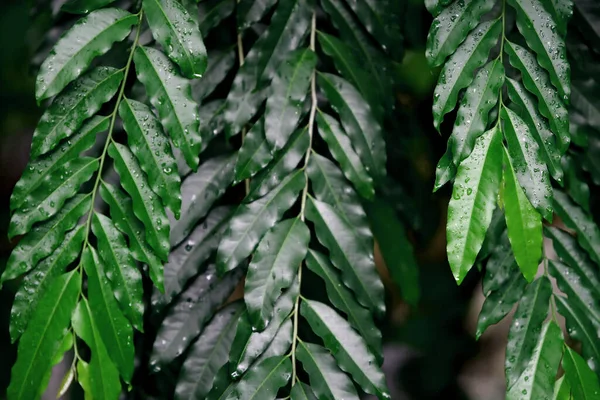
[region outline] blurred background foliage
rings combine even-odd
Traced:
[[[445,243],[445,217],[450,187],[432,194],[436,162],[445,150],[447,135],[440,136],[433,128],[431,112],[432,95],[438,71],[430,69],[424,57],[425,40],[432,19],[420,0],[404,0],[401,22],[405,45],[403,60],[394,65],[400,83],[396,123],[388,129],[389,165],[390,180],[385,197],[406,225],[419,267],[420,297],[417,305],[408,305],[389,277],[384,277],[388,291],[388,317],[382,328],[386,345],[386,371],[394,399],[499,399],[503,397],[502,352],[498,371],[491,369],[492,380],[477,383],[490,386],[479,393],[488,393],[476,397],[468,375],[477,359],[492,362],[493,341],[475,342],[471,326],[478,311],[468,311],[481,291],[476,289],[481,276],[476,268],[458,288],[446,262]],[[57,12],[61,2],[38,0],[1,0],[0,8],[0,272],[14,244],[8,241],[6,232],[9,219],[8,201],[13,187],[25,167],[28,156],[31,136],[41,112],[34,101],[35,55],[47,37],[58,34],[50,30],[54,20],[71,18]],[[0,400],[4,397],[17,347],[9,343],[8,326],[11,304],[16,288],[8,285],[0,293]],[[159,399],[161,390],[154,387],[143,367],[138,373],[130,398],[146,398],[139,393],[154,393]],[[41,6],[44,12],[33,14]]]

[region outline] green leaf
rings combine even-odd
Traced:
[[[497,103],[499,92],[504,81],[504,67],[498,59],[487,64],[479,70],[475,78],[463,98],[456,117],[452,133],[449,139],[446,153],[438,165],[436,173],[437,177],[435,184],[436,190],[454,177],[453,171],[470,155],[476,145],[476,141],[485,131],[488,124],[489,112]]]
[[[332,58],[337,71],[355,87],[369,104],[378,121],[382,121],[382,114],[383,110],[382,105],[383,99],[377,91],[377,87],[372,84],[372,78],[363,67],[363,63],[358,57],[354,49],[336,37],[319,31],[317,31],[317,35],[319,43],[324,53]]]
[[[29,161],[28,165],[16,185],[11,196],[10,209],[14,210],[21,206],[30,194],[43,184],[45,180],[50,174],[58,169],[64,164],[80,156],[80,154],[90,149],[95,144],[96,135],[108,129],[111,117],[95,116],[84,123],[78,132],[71,137],[67,143],[48,154]]]
[[[554,394],[551,400],[572,400],[571,393],[571,389],[568,381],[563,374],[563,376],[555,382],[554,389]]]
[[[14,343],[24,332],[35,310],[57,277],[64,273],[67,266],[73,262],[78,257],[81,250],[81,246],[85,238],[85,226],[82,225],[65,235],[59,247],[48,257],[44,259],[36,269],[25,276],[16,293],[11,310],[10,329],[11,341]]]
[[[229,365],[225,364],[218,372],[213,382],[212,388],[206,397],[206,400],[225,400],[232,392],[236,384],[230,379],[229,370]]]
[[[505,41],[504,49],[509,56],[510,64],[521,72],[523,83],[526,89],[535,95],[538,100],[538,108],[540,113],[548,120],[551,129],[558,141],[562,153],[568,148],[570,141],[568,112],[559,94],[551,85],[550,80],[546,72],[538,66],[535,56],[526,49],[509,41]]]
[[[89,306],[93,310],[92,317],[99,330],[103,341],[112,360],[115,364],[125,382],[130,383],[133,373],[134,361],[133,330],[119,308],[114,296],[113,291],[106,280],[105,270],[95,250],[89,246],[84,249],[81,263],[84,267],[88,278],[87,287]]]
[[[273,158],[270,148],[265,137],[264,119],[260,118],[251,128],[246,135],[239,151],[235,167],[235,182],[239,183],[244,180],[252,177],[264,168]]]
[[[272,341],[261,356],[257,359],[256,364],[260,364],[264,360],[271,357],[277,356],[281,356],[287,354],[292,344],[293,340],[293,325],[292,319],[287,319],[280,327]]]
[[[299,171],[284,179],[275,189],[265,196],[251,203],[240,205],[230,221],[229,228],[223,236],[217,252],[216,260],[219,273],[223,273],[237,268],[244,259],[250,255],[264,234],[281,219],[284,213],[295,203],[300,191],[304,188],[306,181],[303,171]]]
[[[45,375],[51,366],[51,362],[67,331],[72,313],[76,306],[81,286],[81,276],[76,271],[56,277],[35,309],[30,322],[19,342],[16,362],[12,367],[10,385],[7,390],[7,398],[18,400],[30,400],[40,397],[38,393],[43,390],[42,385]]]
[[[119,107],[119,114],[123,121],[124,127],[127,133],[128,143],[132,153],[136,156],[141,168],[146,174],[152,190],[159,195],[165,205],[179,218],[181,205],[180,178],[177,172],[177,165],[171,149],[171,145],[164,132],[158,120],[148,106],[135,100],[123,99]]]
[[[200,275],[181,295],[176,301],[172,303],[169,311],[157,333],[150,359],[150,365],[157,371],[161,370],[161,365],[166,365],[184,352],[193,341],[202,331],[217,309],[226,301],[237,285],[244,271],[241,267],[217,280],[214,264],[210,265],[205,273]]]
[[[567,102],[570,95],[570,67],[566,55],[567,52],[564,40],[551,17],[542,6],[543,2],[539,0],[508,0],[509,4],[516,9],[516,20],[518,28],[528,45],[537,55],[537,63],[548,72],[552,83],[558,90],[564,101]]]
[[[202,77],[207,67],[207,54],[199,28],[197,24],[180,2],[173,0],[143,0],[142,5],[153,36],[166,52],[169,58],[179,65],[184,76],[191,79]]]
[[[565,375],[571,386],[572,394],[575,399],[588,400],[592,400],[598,398],[600,395],[600,385],[598,381],[598,378],[588,366],[583,358],[573,350],[566,346],[562,363],[565,373]]]
[[[74,14],[86,14],[90,12],[103,7],[114,2],[116,0],[67,0],[60,9],[63,11]]]
[[[382,398],[390,398],[384,375],[381,371],[374,356],[369,350],[363,338],[351,328],[347,321],[325,304],[310,300],[303,300],[301,304],[301,312],[315,333],[323,340],[325,345],[331,352],[342,369],[350,374],[366,393],[372,394]]]
[[[137,24],[138,17],[120,9],[114,8],[108,8],[95,11],[80,20],[60,38],[49,55],[42,64],[36,80],[36,98],[39,102],[61,92],[67,85],[86,71],[96,57],[104,54],[111,49],[115,42],[120,42],[128,36],[133,25]],[[72,89],[81,92],[81,88],[76,84]],[[82,81],[80,86],[85,86],[86,81]],[[89,112],[88,117],[96,112]],[[36,155],[43,154],[35,151]]]
[[[384,50],[397,53],[398,49],[402,48],[402,34],[400,31],[400,26],[394,18],[396,16],[393,12],[397,4],[392,5],[392,1],[362,0],[347,2],[364,27],[381,46]]]
[[[177,221],[171,220],[171,246],[176,245],[182,242],[194,228],[199,220],[205,217],[212,206],[225,192],[233,180],[234,166],[234,156],[230,154],[212,158],[204,162],[200,167],[198,171],[187,176],[183,182],[181,190],[183,199],[181,218]]]
[[[210,50],[208,54],[208,65],[202,79],[196,79],[191,82],[192,88],[193,99],[199,103],[214,91],[220,83],[224,81],[226,77],[234,66],[236,59],[236,54],[233,48],[222,50]],[[227,1],[221,1],[224,4],[229,2]]]
[[[552,16],[552,21],[556,24],[556,28],[561,37],[565,37],[567,30],[567,26],[573,14],[573,0],[550,0],[542,2],[543,5]]]
[[[251,180],[250,185],[250,191],[243,202],[250,202],[264,196],[281,183],[283,179],[293,173],[296,169],[298,165],[305,157],[310,145],[310,139],[307,133],[307,126],[296,131],[292,136],[285,147],[276,153],[270,163]]]
[[[264,360],[250,369],[248,373],[244,375],[226,399],[248,400],[255,399],[273,400],[276,398],[278,390],[286,385],[290,378],[292,373],[292,364],[289,356],[275,356]]]
[[[306,266],[317,275],[322,278],[325,283],[327,296],[333,305],[347,316],[349,322],[363,338],[376,357],[382,356],[382,338],[381,333],[377,328],[369,311],[358,304],[352,292],[345,286],[340,284],[341,279],[338,272],[324,255],[313,250],[309,250],[306,260]]]
[[[302,382],[297,382],[293,387],[290,394],[290,400],[317,400],[316,396],[312,390],[309,386]]]
[[[501,113],[501,117],[503,121],[503,132],[507,142],[508,148],[508,156],[513,166],[513,170],[517,179],[525,194],[531,203],[545,219],[551,222],[553,213],[551,201],[552,195],[552,189],[547,169],[545,165],[539,156],[539,147],[532,137],[528,127],[518,115],[506,107],[502,107]]]
[[[197,225],[184,242],[170,252],[168,262],[164,267],[165,289],[167,297],[170,297],[180,293],[191,278],[198,273],[204,263],[212,254],[217,248],[232,213],[230,207],[219,207],[212,210],[205,219],[202,224]]]
[[[570,338],[581,342],[583,356],[587,359],[590,364],[595,366],[596,375],[600,372],[599,368],[595,362],[600,356],[600,334],[598,333],[597,324],[595,325],[591,322],[586,309],[581,309],[569,299],[567,299],[562,296],[554,296],[558,311],[565,318],[567,331]]]
[[[275,303],[282,291],[291,285],[300,265],[305,258],[310,238],[310,231],[301,219],[296,218],[282,221],[276,224],[265,233],[253,255],[252,261],[249,265],[244,288],[244,299],[247,307],[249,319],[254,329],[260,331],[268,326],[273,316]]]
[[[568,228],[575,230],[577,234],[577,240],[581,246],[587,251],[590,256],[596,263],[600,263],[600,230],[590,215],[586,213],[571,200],[567,195],[560,191],[554,190],[554,208],[557,214]]]
[[[486,272],[483,279],[483,291],[484,295],[488,295],[491,291],[496,291],[512,277],[519,274],[518,268],[506,231],[503,231],[499,244],[494,248],[485,266]]]
[[[146,239],[150,245],[161,259],[167,260],[169,251],[169,223],[162,205],[157,195],[153,192],[148,184],[146,177],[133,155],[126,146],[117,143],[113,143],[109,146],[108,153],[114,161],[114,166],[121,179],[121,183],[123,187],[132,198],[133,211],[135,215],[144,225],[146,229]]]
[[[214,28],[218,26],[224,20],[230,16],[234,11],[236,7],[236,3],[235,0],[211,0],[202,2],[199,5],[193,4],[192,7],[197,14],[199,10],[201,20],[199,22],[200,31],[204,37]],[[209,64],[210,62],[210,55],[209,57]]]
[[[519,272],[514,269],[510,269],[513,273],[507,281],[503,282],[501,286],[496,290],[490,293],[486,298],[484,302],[478,318],[476,331],[475,335],[477,340],[479,340],[488,327],[499,322],[512,310],[514,305],[520,300],[527,285],[527,282]]]
[[[32,269],[37,265],[39,261],[50,255],[60,244],[63,240],[66,232],[74,228],[78,221],[90,208],[90,195],[77,195],[66,202],[57,215],[48,221],[33,228],[32,231],[22,238],[12,252],[7,261],[5,270],[2,275],[0,283],[16,278]]]
[[[64,164],[45,179],[43,184],[25,198],[22,208],[15,210],[12,216],[9,227],[9,238],[29,232],[34,224],[48,219],[59,214],[67,221],[54,220],[64,229],[70,224],[73,217],[60,213],[65,203],[79,191],[81,185],[89,180],[98,168],[99,164],[98,160],[90,157],[81,157]]]
[[[381,127],[361,95],[349,82],[335,75],[323,73],[319,73],[317,81],[319,86],[332,106],[340,116],[341,123],[352,143],[356,152],[367,169],[375,176],[382,177],[386,175],[386,155],[385,144]]]
[[[431,66],[438,66],[442,64],[448,56],[455,52],[457,48],[467,37],[477,25],[482,16],[492,10],[495,2],[488,0],[465,0],[463,1],[456,1],[445,8],[436,17],[432,23],[427,39],[426,56]]]
[[[530,282],[535,278],[542,255],[543,234],[542,233],[542,219],[540,215],[533,207],[526,196],[517,179],[515,169],[510,160],[508,153],[505,148],[504,157],[505,162],[503,194],[506,222],[509,241],[514,252],[514,256],[526,280]],[[518,139],[515,137],[516,140],[522,140],[522,136]],[[521,136],[523,131],[519,130]]]
[[[359,399],[354,386],[348,375],[341,371],[331,353],[321,346],[315,344],[299,341],[296,350],[296,354],[297,358],[302,364],[309,376],[312,389],[317,398],[326,399],[334,399],[357,400]]]
[[[381,253],[392,278],[401,291],[404,300],[411,305],[416,307],[418,303],[420,295],[419,280],[419,268],[414,253],[413,247],[409,239],[403,223],[399,220],[396,212],[392,205],[385,201],[380,199],[376,199],[373,203],[368,204],[367,207],[371,228],[375,237]]]
[[[188,165],[195,170],[198,166],[198,157],[201,146],[201,138],[199,134],[199,122],[197,104],[192,100],[190,80],[181,77],[177,74],[175,65],[160,51],[149,47],[137,47],[134,54],[134,60],[138,79],[145,87],[151,103],[157,110],[162,124],[171,137],[175,146],[181,150]]]
[[[535,400],[539,399],[550,398],[554,391],[554,383],[560,362],[563,344],[562,330],[554,321],[550,321],[544,324],[535,342],[531,342],[531,355],[525,360],[525,367],[522,373],[513,384],[509,386],[506,397],[507,400]],[[536,330],[540,331],[539,324]],[[543,320],[538,323],[543,324]]]
[[[243,310],[243,303],[237,302],[226,307],[217,313],[206,327],[197,341],[193,344],[180,372],[175,392],[175,400],[189,400],[205,398],[212,386],[215,377],[219,369],[226,363],[238,320]]]
[[[347,179],[353,183],[359,193],[364,197],[368,199],[372,199],[375,192],[373,185],[373,181],[352,146],[351,141],[342,129],[339,123],[332,117],[318,110],[316,119],[320,134],[327,144],[330,152],[339,164]]]
[[[144,310],[142,277],[128,248],[125,239],[110,219],[94,211],[91,222],[92,230],[97,239],[98,252],[102,261],[106,267],[106,276],[110,282],[116,299],[123,313],[136,329],[143,332],[143,316]]]
[[[438,131],[445,115],[455,108],[461,90],[470,86],[474,79],[476,70],[483,66],[488,59],[491,50],[497,43],[502,27],[502,21],[498,19],[481,23],[454,52],[441,70],[435,90],[433,104],[434,126]]]
[[[510,78],[506,78],[506,85],[510,99],[516,107],[515,110],[529,128],[529,132],[533,137],[537,143],[540,149],[540,154],[552,177],[560,183],[563,177],[563,170],[561,164],[561,155],[556,146],[556,140],[548,125],[548,121],[540,114],[537,107],[537,103],[529,93],[525,89],[521,83]]]
[[[600,327],[600,296],[598,296],[598,287],[591,286],[589,281],[586,277],[580,270],[577,265],[572,266],[568,266],[556,260],[548,260],[550,274],[557,280],[558,287],[569,297],[569,302],[578,308],[586,310],[590,319],[595,326]]]
[[[36,158],[56,148],[62,139],[70,137],[80,129],[84,121],[95,114],[105,102],[109,101],[115,94],[123,78],[123,71],[110,67],[98,67],[73,82],[58,96],[54,100],[42,116],[33,135],[31,151],[31,158]]]
[[[118,229],[122,232],[127,235],[129,239],[128,243],[132,254],[135,259],[149,266],[149,273],[152,280],[158,289],[163,291],[163,266],[162,262],[150,247],[146,240],[146,234],[144,226],[135,216],[131,198],[124,193],[119,189],[102,181],[99,189],[101,197],[109,206],[112,219]]]
[[[502,170],[501,136],[496,128],[492,128],[478,139],[471,155],[462,162],[458,170],[452,196],[448,210],[447,237],[447,247],[448,259],[455,279],[459,285],[474,264],[477,254],[481,248],[496,205],[496,197],[499,190]]]
[[[540,353],[535,348],[538,343],[543,343],[543,336],[540,328],[547,317],[552,287],[548,279],[544,276],[539,278],[527,287],[524,294],[521,298],[508,334],[508,342],[506,350],[505,369],[508,388],[512,388],[517,383],[524,384],[520,378],[529,365],[537,360],[535,352]],[[556,368],[552,376],[556,376]],[[561,354],[557,352],[559,359]],[[544,331],[546,334],[547,327]]]
[[[231,376],[236,379],[243,375],[259,357],[266,358],[267,351],[275,340],[279,332],[287,328],[283,326],[287,321],[291,321],[289,317],[296,303],[299,293],[299,285],[297,279],[279,298],[275,304],[275,311],[273,317],[266,328],[261,331],[254,330],[249,320],[247,312],[242,316],[238,325],[229,358]]]
[[[238,71],[228,95],[224,112],[224,117],[227,127],[226,131],[229,137],[238,133],[242,128],[255,114],[267,96],[263,86],[273,78],[277,69],[289,53],[289,50],[299,48],[306,35],[312,15],[312,7],[308,5],[309,0],[288,0],[290,1],[279,2],[266,31],[259,37],[246,56],[244,63]]]
[[[78,380],[81,384],[83,388],[87,398],[94,398],[112,400],[118,399],[121,391],[121,386],[119,378],[119,373],[109,356],[100,334],[100,329],[88,302],[85,298],[82,298],[74,312],[72,319],[73,328],[75,332],[89,347],[91,351],[91,358],[89,364],[78,358]]]
[[[302,112],[317,62],[317,56],[312,50],[306,48],[293,51],[275,71],[273,78],[270,85],[271,91],[266,104],[264,127],[266,140],[270,146],[272,152],[282,149],[287,143],[299,122],[302,116]]]
[[[260,21],[264,16],[277,2],[277,0],[240,0],[238,3],[236,14],[238,32],[242,32],[250,27],[255,23]]]
[[[582,166],[571,154],[565,154],[562,159],[563,166],[566,173],[564,181],[564,189],[575,202],[581,206],[586,212],[590,212],[590,189],[588,184],[586,181]]]
[[[341,271],[344,284],[354,291],[359,303],[368,308],[378,316],[385,315],[384,288],[374,264],[373,249],[367,246],[355,232],[345,219],[341,217],[336,209],[328,204],[308,197],[306,204],[306,218],[315,225],[316,235],[320,243],[324,245],[329,251],[329,255],[333,265]]]

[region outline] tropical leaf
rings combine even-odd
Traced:
[[[590,400],[596,398],[600,395],[600,384],[597,377],[582,357],[573,350],[565,346],[564,357],[563,355],[562,363],[565,373],[566,378],[569,382],[572,393],[574,399]]]
[[[571,393],[571,389],[568,380],[563,376],[555,382],[554,390],[554,394],[551,400],[572,400]]]
[[[566,36],[567,29],[567,25],[573,14],[573,0],[550,0],[548,1],[542,2],[543,5],[551,15],[553,21],[556,25],[556,28],[561,36]]]
[[[310,387],[302,382],[297,382],[292,388],[290,395],[290,400],[315,400],[317,399],[314,393]]]
[[[90,12],[103,7],[114,2],[116,0],[68,0],[62,5],[61,10],[67,12],[77,14],[86,14]]]
[[[235,169],[235,181],[239,182],[252,177],[262,170],[273,158],[270,148],[265,137],[264,119],[262,118],[256,122],[248,132],[238,153]]]
[[[60,93],[67,85],[87,70],[94,58],[107,52],[115,42],[121,41],[128,36],[133,25],[137,23],[138,17],[123,10],[112,8],[107,8],[92,12],[78,21],[69,31],[64,34],[54,47],[52,51],[42,64],[36,80],[36,97],[39,102]],[[72,86],[75,91],[81,93],[81,89],[85,90],[86,80]],[[90,113],[88,117],[95,113],[97,109]],[[33,154],[43,154],[35,150]]]
[[[277,2],[276,0],[240,0],[237,10],[236,15],[238,31],[243,31],[250,27],[255,23],[261,20],[263,17]]]
[[[291,376],[292,366],[290,358],[286,356],[276,356],[267,359],[256,365],[246,374],[242,378],[236,385],[227,398],[228,399],[250,400],[255,399],[273,400],[277,397],[277,393],[280,388],[286,385]]]
[[[486,295],[493,291],[497,291],[501,286],[517,273],[518,275],[518,269],[506,230],[502,234],[498,244],[494,249],[485,266],[485,273],[482,284],[483,288],[483,293]]]
[[[195,101],[199,103],[212,93],[225,78],[231,70],[235,64],[236,56],[234,49],[230,48],[231,49],[219,50],[209,50],[208,57],[208,65],[202,79],[196,79],[191,82],[192,88],[192,94]],[[229,3],[229,1],[219,1],[222,3]]]
[[[193,2],[191,7],[194,12],[193,14],[199,14],[199,25],[200,31],[204,37],[213,29],[217,27],[221,22],[232,14],[236,7],[236,0],[210,0],[195,4],[199,2],[195,1]],[[198,15],[192,15],[192,17],[198,17]],[[210,62],[210,56],[209,58],[209,64]]]

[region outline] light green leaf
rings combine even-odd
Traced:
[[[306,181],[303,171],[299,171],[287,177],[272,191],[267,195],[251,203],[240,205],[230,221],[229,228],[224,235],[217,251],[216,261],[219,274],[237,268],[242,261],[251,254],[263,235],[282,218],[284,213],[295,203],[300,191],[304,188]]]
[[[90,12],[103,7],[114,2],[116,0],[68,0],[62,5],[61,10],[69,13],[78,14],[86,14]]]
[[[238,32],[241,32],[252,26],[255,23],[261,20],[264,16],[277,2],[277,0],[240,0],[236,13],[237,25]]]
[[[240,132],[242,128],[255,114],[267,96],[267,92],[264,88],[265,84],[273,78],[276,70],[288,54],[290,49],[299,48],[308,30],[312,13],[312,7],[308,5],[309,0],[289,0],[283,2],[279,2],[266,31],[259,37],[246,56],[243,66],[239,69],[228,95],[224,112],[224,117],[227,135],[230,137]]]
[[[28,165],[16,185],[11,196],[10,209],[14,210],[21,206],[29,195],[44,183],[45,179],[64,164],[73,160],[92,147],[96,140],[96,135],[107,130],[109,126],[110,118],[101,116],[95,116],[85,122],[78,132],[69,138],[69,141],[48,154],[29,161]]]
[[[105,270],[95,250],[89,246],[84,249],[81,263],[84,267],[88,278],[87,287],[89,306],[93,312],[91,316],[100,332],[102,339],[112,360],[126,383],[130,382],[133,374],[134,362],[133,329],[121,312],[115,299],[112,288],[107,283]]]
[[[15,210],[12,216],[9,227],[9,238],[29,232],[34,224],[48,219],[59,214],[67,200],[75,196],[83,183],[87,182],[98,168],[99,164],[98,160],[90,157],[81,157],[64,164],[52,173],[38,188],[25,198],[22,208]],[[72,226],[71,217],[61,213],[66,221],[55,220],[66,229],[68,225]]]
[[[566,346],[562,363],[567,381],[569,381],[572,393],[574,399],[589,400],[597,399],[600,394],[600,384],[597,377],[587,364],[583,358],[573,350]]]
[[[317,397],[321,399],[333,399],[356,400],[360,399],[354,386],[348,375],[341,371],[336,361],[327,349],[315,344],[299,341],[296,350],[296,356],[308,374],[311,383],[311,387]]]
[[[123,78],[123,71],[110,67],[98,67],[73,82],[58,96],[54,100],[42,116],[33,135],[31,151],[31,158],[36,158],[56,148],[62,139],[70,137],[81,128],[85,120],[96,114],[104,103],[110,100],[116,92]]]
[[[190,81],[178,75],[174,64],[160,51],[149,47],[137,47],[134,54],[134,61],[138,78],[145,87],[152,105],[157,109],[162,125],[169,134],[175,146],[181,150],[188,165],[195,170],[198,166],[198,157],[201,146],[201,138],[199,132],[199,122],[197,105],[192,98]]]
[[[563,172],[561,164],[561,156],[560,152],[556,146],[556,140],[548,125],[548,121],[540,114],[537,107],[537,103],[529,93],[525,89],[521,83],[510,78],[506,78],[506,85],[509,96],[514,105],[511,107],[523,120],[527,125],[531,134],[539,146],[541,156],[549,171],[553,178],[559,182],[562,182]]]
[[[66,267],[78,257],[81,250],[81,246],[85,238],[85,226],[82,225],[65,235],[59,247],[48,257],[44,259],[36,269],[25,276],[18,289],[15,295],[11,311],[10,330],[11,341],[14,343],[24,332],[35,310],[57,277],[65,272]]]
[[[254,329],[261,331],[268,326],[273,316],[275,303],[282,291],[291,285],[297,273],[299,267],[306,255],[310,238],[310,231],[301,219],[296,218],[282,221],[276,224],[265,233],[253,255],[252,261],[249,265],[244,288],[244,299],[247,307],[249,319]]]
[[[533,207],[526,196],[517,179],[516,173],[507,151],[504,147],[504,161],[505,161],[503,194],[505,214],[509,241],[514,252],[514,256],[521,271],[528,282],[530,282],[535,278],[542,255],[543,234],[542,233],[542,219],[540,215]],[[519,129],[520,134],[524,133]]]
[[[315,225],[316,235],[320,243],[324,245],[329,251],[329,255],[333,265],[341,271],[344,284],[354,291],[359,303],[368,308],[378,316],[385,315],[384,288],[374,264],[373,249],[363,243],[360,236],[356,235],[346,220],[342,218],[336,209],[328,204],[309,197],[306,204],[306,218]]]
[[[177,221],[172,219],[170,222],[171,226],[170,238],[172,247],[182,242],[194,228],[199,221],[204,218],[212,206],[225,192],[233,180],[234,166],[235,157],[231,154],[227,154],[209,159],[200,165],[198,171],[187,176],[184,180],[181,189],[183,200],[181,212],[181,218]]]
[[[538,100],[538,109],[543,116],[548,119],[551,129],[558,141],[562,153],[568,148],[570,141],[568,112],[559,94],[552,86],[547,73],[539,67],[534,55],[524,48],[509,41],[505,41],[504,49],[509,56],[510,64],[521,72],[523,83],[526,89],[535,95]]]
[[[290,394],[290,399],[293,400],[317,400],[317,399],[311,388],[303,382],[297,382],[293,387]]]
[[[51,362],[67,331],[72,313],[76,306],[81,286],[81,276],[76,271],[56,277],[37,306],[26,329],[19,342],[16,362],[13,366],[11,372],[11,381],[7,391],[7,398],[18,400],[31,400],[39,397],[39,392],[43,390],[42,385],[47,372],[51,367]]]
[[[123,99],[119,107],[119,114],[123,122],[124,127],[127,133],[128,143],[132,153],[136,156],[141,168],[147,175],[149,184],[154,192],[159,195],[165,205],[179,218],[181,205],[180,182],[176,163],[171,149],[171,145],[164,132],[158,120],[148,106],[135,100]]]
[[[570,67],[566,55],[567,52],[564,40],[551,17],[544,9],[542,0],[508,0],[508,3],[516,9],[516,20],[518,28],[530,48],[536,53],[539,65],[547,71],[553,84],[558,90],[564,101],[567,102],[570,95]]]
[[[101,337],[97,323],[94,319],[94,315],[87,300],[83,297],[74,312],[72,319],[73,328],[75,332],[89,347],[91,351],[91,358],[89,364],[79,358],[78,363],[78,380],[81,384],[83,388],[87,398],[93,398],[111,400],[111,399],[118,400],[121,390],[121,384],[119,378],[119,372],[111,360]]]
[[[86,71],[96,57],[104,54],[111,49],[115,42],[120,42],[128,36],[133,25],[137,25],[138,17],[120,9],[114,8],[108,8],[95,11],[80,20],[60,38],[49,55],[42,64],[36,80],[36,98],[39,102],[59,93],[72,81]],[[71,88],[81,93],[81,87],[75,86]],[[93,115],[95,110],[87,116]],[[43,153],[33,152],[38,155]],[[86,82],[80,82],[83,86]]]
[[[448,210],[447,235],[447,247],[448,259],[455,279],[459,285],[470,270],[483,243],[487,229],[491,221],[493,212],[496,206],[496,197],[499,190],[502,170],[501,136],[495,127],[480,137],[476,142],[472,154],[462,162],[458,170],[452,196]]]
[[[445,62],[446,57],[455,52],[457,48],[467,37],[477,25],[482,16],[492,10],[495,2],[491,0],[464,0],[454,2],[442,10],[440,14],[436,16],[429,31],[427,39],[426,56],[431,66],[438,66]]]
[[[150,359],[150,365],[157,371],[182,354],[201,332],[219,307],[226,301],[237,285],[243,273],[242,267],[217,280],[214,264],[210,265],[204,274],[199,275],[171,306],[157,333]]]
[[[312,50],[305,48],[291,52],[276,70],[270,84],[271,92],[266,104],[264,126],[266,139],[272,152],[282,149],[287,143],[302,117],[302,112],[305,100],[308,94],[311,81],[317,62],[317,56]]]
[[[551,400],[572,400],[571,393],[571,389],[568,381],[563,374],[563,376],[555,382],[554,389],[554,394]]]
[[[268,193],[281,183],[283,179],[293,173],[296,169],[298,165],[305,157],[305,155],[309,148],[310,142],[308,134],[307,127],[297,130],[292,136],[285,147],[276,153],[268,165],[263,169],[251,180],[250,187],[250,191],[243,202],[252,202]]]
[[[552,288],[548,277],[542,276],[528,286],[524,294],[521,298],[508,334],[508,342],[506,350],[505,369],[508,388],[512,388],[518,382],[524,385],[528,384],[521,381],[521,376],[531,364],[536,365],[539,354],[539,348],[536,355],[536,344],[545,342],[540,328],[547,316]],[[558,356],[560,360],[560,352],[556,352]],[[556,368],[552,376],[556,376]],[[544,331],[546,334],[547,327]]]
[[[328,297],[333,305],[347,316],[349,322],[363,338],[374,354],[379,360],[382,355],[382,338],[381,333],[376,326],[370,313],[367,309],[361,306],[356,300],[353,293],[344,285],[340,284],[341,278],[329,261],[324,255],[313,250],[309,250],[306,260],[306,266],[312,271],[322,278],[325,283]]]
[[[276,356],[267,359],[252,367],[247,374],[245,374],[232,391],[226,398],[226,400],[249,400],[253,399],[272,400],[276,398],[278,390],[287,384],[292,374],[292,365],[289,356]]]
[[[143,172],[134,156],[126,146],[117,143],[113,143],[109,146],[108,153],[114,161],[114,166],[121,179],[121,184],[123,187],[132,198],[133,211],[136,217],[143,222],[146,229],[146,239],[161,259],[167,260],[169,251],[169,223],[162,205],[158,197],[151,189]]]
[[[226,307],[217,313],[206,327],[200,337],[193,345],[180,371],[175,392],[175,400],[192,400],[205,398],[213,384],[216,375],[219,369],[226,363],[238,320],[243,310],[243,303],[237,302]]]
[[[168,298],[180,293],[191,278],[203,269],[204,262],[210,257],[217,248],[233,210],[229,207],[219,207],[212,210],[202,223],[197,225],[184,242],[172,250],[167,263],[164,267],[165,291]]]
[[[244,180],[252,177],[260,171],[273,159],[273,155],[266,140],[264,130],[264,118],[260,118],[251,128],[246,135],[239,151],[235,167],[235,182],[239,183]]]
[[[149,273],[152,280],[159,290],[164,290],[163,285],[163,266],[162,262],[150,247],[146,240],[146,234],[144,225],[135,217],[131,198],[121,190],[104,182],[101,182],[99,191],[102,198],[109,206],[112,219],[118,229],[122,232],[127,235],[129,239],[128,243],[132,254],[135,259],[149,266]]]
[[[110,219],[94,211],[91,222],[92,230],[98,241],[97,246],[100,257],[106,268],[106,276],[110,282],[116,299],[123,313],[136,329],[143,332],[143,318],[144,310],[142,277],[128,248],[125,239]]]
[[[386,175],[386,152],[382,129],[372,113],[370,108],[361,95],[349,82],[335,75],[323,73],[319,73],[317,81],[319,87],[324,93],[331,105],[339,114],[341,122],[357,153],[367,170],[377,177],[382,177]]]
[[[552,195],[552,189],[547,169],[545,165],[539,157],[539,147],[532,137],[528,127],[518,115],[506,107],[502,107],[501,116],[503,123],[503,131],[508,147],[508,156],[513,166],[513,170],[517,179],[525,194],[531,203],[545,219],[551,222],[553,213],[551,201]]]
[[[368,199],[372,199],[375,193],[372,180],[352,146],[350,139],[345,133],[338,122],[332,117],[318,110],[316,118],[319,133],[328,145],[330,152],[339,164],[347,179],[351,181],[362,196]]]
[[[180,2],[173,0],[143,0],[142,5],[153,36],[166,52],[169,58],[179,65],[184,76],[188,78],[201,78],[205,71],[207,66],[207,54],[199,28],[197,24]]]
[[[67,200],[56,216],[44,223],[36,226],[27,235],[22,238],[13,250],[7,261],[5,270],[2,275],[0,283],[16,278],[32,269],[37,265],[39,261],[50,255],[60,244],[63,240],[66,232],[74,228],[79,219],[90,209],[90,195],[77,195],[71,199]]]
[[[315,333],[324,341],[325,347],[329,349],[341,368],[352,376],[355,381],[359,384],[366,393],[373,394],[380,398],[390,398],[384,375],[380,369],[374,356],[368,348],[363,338],[351,328],[347,321],[325,304],[310,300],[303,300],[301,304],[301,312]]]
[[[498,19],[481,23],[475,30],[468,35],[466,39],[456,50],[445,64],[440,73],[434,94],[433,108],[434,126],[438,131],[445,115],[455,108],[461,90],[470,86],[474,79],[476,70],[484,65],[488,59],[491,50],[497,43],[502,27],[502,20]],[[487,115],[479,118],[485,120]]]
[[[522,373],[513,384],[508,387],[506,398],[508,400],[533,400],[550,398],[554,391],[554,384],[561,357],[563,342],[562,332],[559,326],[553,321],[549,321],[548,323],[544,324],[535,342],[531,342],[531,355],[525,361],[525,367]],[[539,324],[535,329],[540,331]],[[543,320],[538,323],[543,324]]]
[[[454,178],[455,170],[471,153],[476,145],[476,141],[485,131],[488,124],[490,110],[496,105],[504,79],[504,67],[498,59],[487,64],[479,71],[463,98],[456,117],[452,133],[449,139],[446,153],[437,166],[435,187],[436,191],[449,180]]]

